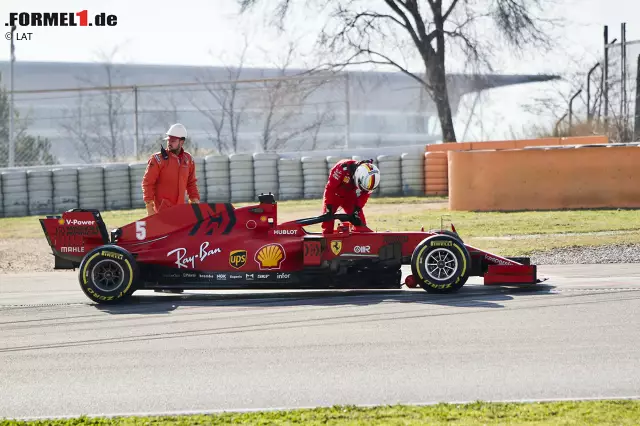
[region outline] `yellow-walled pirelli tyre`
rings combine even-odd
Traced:
[[[115,303],[123,301],[135,291],[138,274],[138,269],[135,261],[129,252],[117,246],[105,245],[90,251],[83,259],[79,267],[79,279],[82,290],[89,299],[99,303]]]
[[[466,282],[470,274],[471,258],[465,246],[458,239],[448,235],[435,235],[427,238],[417,245],[412,254],[411,263],[412,274],[420,286],[429,293],[452,293],[458,291]]]

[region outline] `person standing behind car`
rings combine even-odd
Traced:
[[[185,203],[185,191],[188,195],[190,203],[198,203],[200,198],[196,177],[195,164],[191,155],[183,149],[187,134],[185,126],[179,123],[172,125],[166,133],[167,148],[161,147],[161,151],[150,155],[142,182],[143,199],[145,203],[148,216],[152,215],[173,206]]]

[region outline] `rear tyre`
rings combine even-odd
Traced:
[[[416,246],[412,255],[411,262],[412,273],[420,286],[427,292],[440,294],[457,292],[467,281],[470,273],[471,263],[471,258],[465,246],[459,239],[449,235],[440,234],[428,237]]]
[[[138,276],[138,269],[134,259],[128,251],[116,246],[101,246],[88,253],[83,259],[80,265],[79,279],[81,288],[87,297],[93,301],[104,304],[121,302],[132,294],[136,290],[135,286]]]

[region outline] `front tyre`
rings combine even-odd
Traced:
[[[423,289],[430,293],[450,293],[457,292],[466,282],[470,274],[471,258],[465,246],[460,240],[449,235],[439,234],[427,238],[417,245],[412,255],[411,262],[412,274]]]
[[[139,273],[135,261],[129,252],[117,246],[102,246],[91,251],[85,256],[80,265],[79,279],[81,288],[85,295],[94,302],[103,303],[114,303],[119,302],[131,295],[135,290],[135,284]]]

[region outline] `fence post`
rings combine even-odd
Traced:
[[[349,77],[349,73],[347,70],[345,73],[345,118],[346,122],[345,133],[345,139],[346,149],[350,148],[349,147],[350,139],[350,90]]]
[[[556,137],[560,136],[559,130],[559,126],[562,121],[563,121],[566,116],[567,118],[567,113],[565,113],[556,123],[555,128],[555,132],[554,136]]]
[[[15,56],[14,33],[17,27],[14,24],[11,28],[10,59],[10,109],[9,113],[10,117],[9,122],[9,150],[8,167],[15,167],[15,147],[14,120],[14,68]]]
[[[608,27],[606,24],[604,27],[604,83],[603,97],[604,99],[604,129],[606,134],[608,134],[608,111],[609,107],[608,90],[609,85],[608,82],[608,50],[609,46],[608,39]]]
[[[589,123],[591,123],[593,116],[590,105],[590,88],[591,76],[595,69],[600,66],[599,62],[592,67],[588,73],[587,80],[587,119]]]
[[[137,160],[138,158],[139,135],[138,126],[138,87],[134,85],[134,129],[135,133],[134,144],[134,155]]]
[[[634,118],[635,118],[634,123],[634,141],[640,141],[640,53],[637,58],[636,83],[636,90]]]
[[[582,89],[581,89],[573,95],[570,101],[569,106],[569,135],[572,135],[572,127],[573,107],[573,102],[578,95],[582,92]]]

